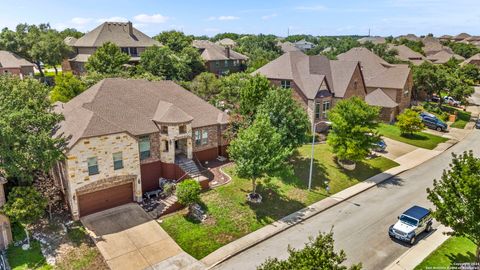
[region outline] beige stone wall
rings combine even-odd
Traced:
[[[193,135],[192,136],[192,132],[191,123],[185,124],[163,125],[168,127],[168,134],[160,134],[160,149],[159,147],[160,155],[160,160],[165,163],[175,163],[175,141],[179,141],[180,145],[181,145],[187,149],[185,149],[187,158],[192,158],[192,143],[191,139]],[[184,133],[180,133],[180,127],[184,125],[186,128]],[[166,147],[165,142],[169,142],[168,152]],[[183,144],[184,140],[187,143]]]
[[[87,185],[92,186],[92,183],[99,182],[107,178],[115,179],[124,176],[134,176],[138,179],[134,183],[135,194],[131,194],[138,200],[141,200],[142,191],[141,189],[139,151],[137,140],[131,136],[125,133],[109,135],[79,140],[67,153],[66,167],[68,178],[68,198],[73,216],[78,216],[79,211],[77,199],[75,195],[77,190]],[[88,168],[87,159],[91,157],[97,157],[99,170],[99,174],[93,175],[88,175]],[[124,168],[115,170],[113,166],[113,153],[122,152]]]

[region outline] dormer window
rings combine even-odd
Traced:
[[[291,88],[291,81],[289,80],[282,80],[281,83],[281,87],[287,89]]]
[[[185,134],[187,129],[186,126],[187,125],[181,125],[179,128],[179,133],[181,134]]]
[[[161,132],[160,130],[161,134],[168,135],[168,126],[161,126]]]

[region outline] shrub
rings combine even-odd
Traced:
[[[187,179],[178,184],[176,190],[176,194],[180,203],[186,206],[190,206],[196,203],[200,202],[200,196],[201,187],[199,183],[195,180],[191,179]]]
[[[402,134],[411,134],[423,130],[425,127],[418,113],[418,112],[415,111],[411,109],[406,109],[404,112],[399,115],[398,114],[397,120],[398,120],[395,125],[399,128]]]

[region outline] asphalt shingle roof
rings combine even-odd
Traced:
[[[206,61],[229,60],[247,60],[248,57],[235,51],[229,48],[231,56],[227,57],[227,49],[224,47],[207,40],[193,40],[193,46],[201,50],[201,54],[202,58]]]
[[[7,51],[0,50],[0,67],[5,68],[18,68],[30,66],[34,66],[34,64],[30,62],[11,52]]]

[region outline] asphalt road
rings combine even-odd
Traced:
[[[269,257],[276,257],[282,259],[287,257],[287,246],[290,245],[295,248],[302,248],[309,237],[315,237],[319,231],[327,232],[333,227],[336,248],[345,250],[348,259],[346,264],[362,262],[364,269],[378,270],[384,268],[409,249],[409,245],[393,241],[388,237],[387,228],[397,220],[397,216],[414,204],[428,207],[432,206],[426,198],[426,188],[432,185],[434,177],[438,179],[451,160],[451,152],[460,153],[466,150],[473,150],[478,157],[480,153],[480,130],[475,130],[461,142],[456,145],[449,150],[419,166],[390,179],[378,186],[370,189],[352,198],[348,202],[344,202],[317,215],[235,256],[219,265],[214,269],[254,269]],[[439,225],[434,223],[434,227]]]

